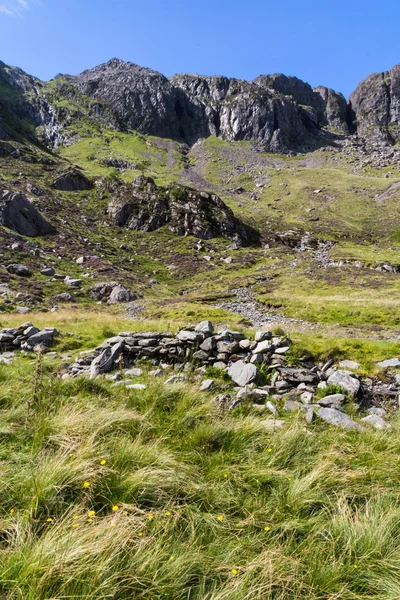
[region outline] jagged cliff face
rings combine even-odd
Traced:
[[[274,152],[313,149],[320,141],[321,126],[333,124],[343,132],[347,132],[346,115],[346,103],[343,97],[326,88],[321,88],[325,93],[314,92],[310,86],[294,78],[287,78],[281,75],[260,77],[253,82],[222,77],[204,77],[196,75],[177,75],[168,80],[159,73],[133,64],[114,59],[107,63],[76,76],[64,76],[65,80],[85,95],[107,103],[122,122],[131,128],[143,133],[176,139],[192,144],[202,137],[213,135],[230,141],[245,140],[255,140],[261,143],[264,149]]]
[[[400,140],[400,65],[396,65],[394,68],[387,72],[377,73],[371,75],[359,84],[357,88],[350,97],[350,101],[352,109],[357,120],[357,131],[359,135],[369,138],[374,137],[384,142],[391,144],[395,143]]]
[[[43,92],[43,85],[41,81],[27,74],[19,68],[7,66],[0,61],[0,139],[17,139],[21,137],[33,140],[37,139],[36,127],[43,127],[42,135],[44,140],[51,145],[56,145],[61,142],[60,134],[61,126],[58,122],[53,108]]]
[[[4,140],[23,138],[40,141],[53,148],[80,139],[65,130],[78,119],[83,119],[99,132],[108,127],[123,131],[135,130],[141,133],[177,140],[192,145],[199,139],[213,135],[229,141],[255,140],[264,151],[276,152],[307,151],[334,142],[334,135],[348,135],[356,132],[366,139],[394,145],[400,138],[400,65],[385,73],[373,74],[361,83],[347,102],[341,94],[322,86],[313,89],[310,85],[296,78],[278,74],[260,76],[251,82],[223,77],[207,77],[196,75],[177,75],[168,79],[158,72],[116,59],[76,76],[59,76],[52,82],[44,83],[16,68],[0,63],[0,138]]]

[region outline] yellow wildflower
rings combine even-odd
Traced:
[[[170,561],[174,560],[175,556],[174,558],[174,555],[171,555],[169,559]]]
[[[100,462],[100,465],[105,465],[106,464],[106,460],[104,459],[103,458]]]
[[[166,513],[166,516],[170,516],[171,514],[170,510],[169,512],[168,510]]]
[[[9,514],[13,514],[15,511],[15,510],[13,507],[12,510],[11,508],[9,512],[11,513]]]
[[[268,448],[267,452],[268,450],[268,453],[271,453],[272,452],[272,448]]]
[[[95,511],[93,510],[89,510],[88,512],[88,516],[91,517],[95,515]]]
[[[88,518],[87,521],[88,523],[92,523],[93,519],[92,518]]]
[[[266,526],[265,528],[264,526],[264,531],[266,531],[266,532],[270,531],[270,527]]]
[[[83,483],[83,487],[88,488],[89,488],[91,484],[89,483],[91,482],[86,481]]]
[[[79,526],[78,523],[73,523],[72,526],[73,528],[77,528]]]
[[[138,535],[138,537],[142,537],[143,536],[143,532],[139,532]]]
[[[152,520],[154,516],[152,513],[149,513],[147,517],[149,519],[147,520]]]
[[[46,522],[50,522],[49,523],[53,521],[53,519],[49,517],[49,518],[46,519]]]
[[[114,512],[119,510],[119,506],[117,505],[113,505],[112,507],[112,511],[114,511]]]
[[[238,571],[236,571],[238,570],[233,568],[231,571],[232,574],[235,575],[236,575]]]
[[[217,520],[221,522],[221,520],[222,522],[224,517],[220,515],[220,516],[217,517]]]
[[[354,569],[358,569],[358,565],[356,564],[354,564]]]
[[[227,478],[228,476],[228,474],[226,473],[224,473],[224,478]]]

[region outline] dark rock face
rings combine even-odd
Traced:
[[[143,133],[157,135],[164,137],[175,138],[179,137],[178,125],[175,110],[176,95],[174,89],[165,77],[158,72],[116,59],[112,60],[93,69],[85,71],[77,76],[65,76],[63,77],[85,95],[107,103],[123,122],[129,127]]]
[[[34,207],[23,195],[5,190],[0,191],[0,224],[22,235],[30,237],[55,233],[55,229]]]
[[[0,137],[4,140],[26,138],[36,142],[36,136],[34,132],[34,127],[42,127],[43,140],[51,145],[56,145],[61,142],[60,131],[61,127],[56,118],[54,110],[43,93],[43,85],[41,81],[27,74],[19,68],[7,66],[0,60]]]
[[[78,170],[76,169],[63,174],[56,179],[53,183],[53,187],[58,190],[63,191],[82,191],[91,189],[92,185],[91,182]]]
[[[350,96],[351,107],[357,121],[357,131],[359,135],[368,138],[374,138],[388,144],[393,144],[400,140],[400,64],[393,67],[390,71],[372,74],[359,84],[355,91]]]
[[[311,120],[314,120],[317,126],[322,126],[329,125],[339,130],[344,133],[348,133],[347,116],[347,102],[343,95],[323,86],[318,87],[313,89],[309,84],[302,81],[295,77],[290,77],[280,74],[268,75],[258,77],[254,82],[261,87],[273,89],[286,96],[291,96],[296,103],[301,106]]]
[[[185,187],[169,188],[158,187],[151,178],[140,176],[134,180],[133,184],[120,184],[114,191],[112,200],[109,205],[108,211],[117,226],[125,226],[133,230],[153,231],[165,225],[174,233],[178,235],[192,235],[201,239],[210,239],[218,236],[222,236],[231,240],[241,247],[257,240],[257,235],[235,217],[230,208],[217,196]]]
[[[168,79],[159,73],[114,58],[107,63],[76,76],[64,76],[65,80],[84,94],[108,104],[122,122],[131,128],[143,133],[176,139],[192,144],[200,138],[212,135],[228,140],[255,140],[261,143],[265,150],[283,152],[291,150],[305,150],[314,148],[321,140],[317,137],[322,124],[330,124],[330,120],[340,121],[342,130],[346,130],[346,122],[341,120],[346,111],[346,103],[343,97],[329,90],[326,99],[308,85],[295,78],[286,78],[282,75],[261,77],[253,82],[223,77],[206,77],[195,75],[178,75]],[[328,104],[333,105],[333,97],[341,110],[327,109]],[[307,104],[306,109],[299,104]]]

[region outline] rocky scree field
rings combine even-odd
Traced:
[[[169,79],[153,71],[115,59],[77,76],[60,75],[47,83],[0,62],[0,444],[1,458],[0,587],[3,598],[31,600],[67,597],[196,599],[394,598],[398,597],[398,464],[400,243],[398,117],[398,68],[366,78],[348,100],[322,85],[315,89],[294,77],[267,74],[252,81],[182,74]]]

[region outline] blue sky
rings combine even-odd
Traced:
[[[321,0],[39,0],[0,0],[0,60],[20,67],[29,73],[46,80],[59,73],[75,74],[115,57],[158,70],[168,76],[184,72],[252,79],[260,74],[283,73],[299,77],[313,85],[325,85],[348,95],[369,73],[389,69],[400,61],[400,4],[399,0],[362,0],[336,0],[332,3]]]

